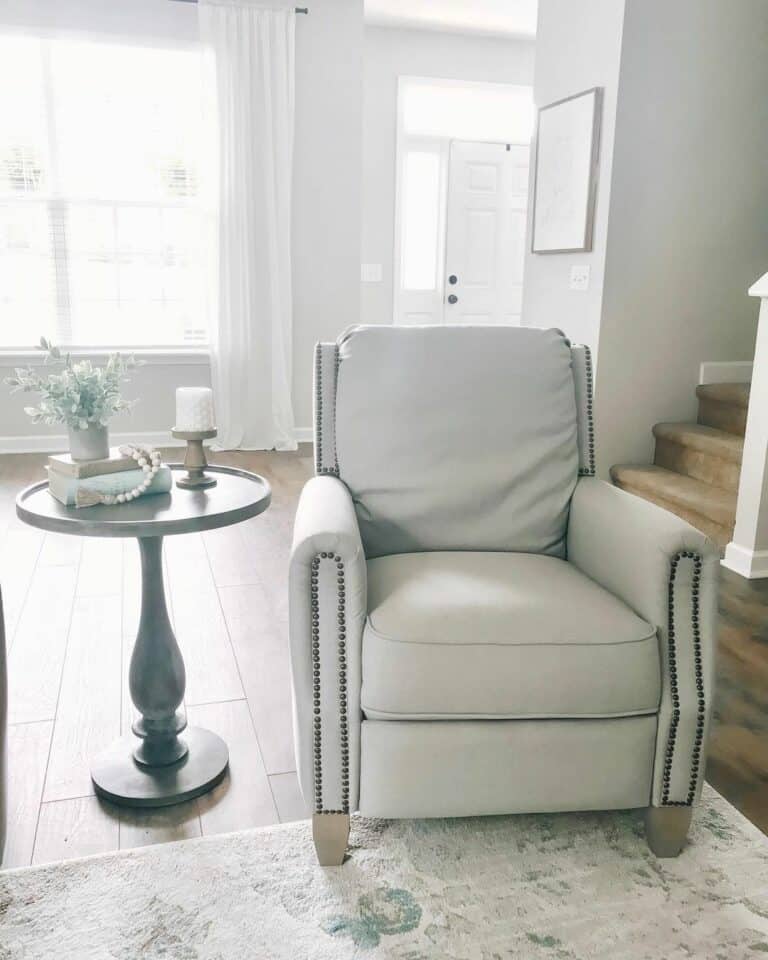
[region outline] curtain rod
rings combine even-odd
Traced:
[[[309,7],[295,7],[293,11],[297,14],[309,14]],[[172,2],[176,2],[197,3],[199,0],[172,0]]]

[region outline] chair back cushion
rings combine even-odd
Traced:
[[[487,326],[367,327],[355,327],[340,338],[335,351],[333,424],[335,461],[333,468],[352,492],[367,557],[431,550],[516,551],[563,556],[569,505],[579,470],[575,390],[569,341],[557,330]],[[330,414],[327,401],[321,420]]]

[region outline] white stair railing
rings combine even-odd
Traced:
[[[761,298],[755,353],[737,504],[735,527],[732,541],[727,545],[723,565],[747,578],[768,578],[768,272],[748,290],[750,295]]]

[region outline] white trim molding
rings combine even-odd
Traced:
[[[208,348],[142,348],[118,347],[106,349],[97,349],[72,347],[63,349],[77,359],[88,358],[95,362],[103,362],[114,352],[131,355],[146,365],[161,365],[165,366],[186,365],[209,365],[210,357]],[[39,349],[0,349],[0,367],[13,367],[44,362],[44,355]]]
[[[0,437],[0,454],[41,453],[54,453],[66,451],[69,445],[67,434],[54,435],[48,434],[38,434]],[[179,447],[184,446],[184,441],[173,438],[169,432],[159,431],[150,431],[144,432],[110,432],[110,444],[115,447],[125,443],[134,443],[154,447]]]
[[[751,382],[753,371],[753,361],[712,361],[700,363],[699,384],[732,383],[747,383]]]
[[[754,364],[748,408],[734,530],[731,543],[727,545],[723,565],[747,578],[768,578],[768,272],[749,289],[750,295],[761,298]]]
[[[749,579],[768,578],[768,549],[755,551],[741,546],[734,542],[727,544],[724,558],[721,562],[724,567]]]
[[[68,450],[68,437],[64,434],[37,434],[33,435],[0,436],[0,454],[44,453],[49,454]],[[172,437],[169,431],[137,431],[135,432],[110,432],[110,442],[113,447],[126,443],[136,443],[152,447],[183,447],[185,442]],[[295,430],[295,438],[298,443],[310,443],[314,440],[312,427],[302,427]]]

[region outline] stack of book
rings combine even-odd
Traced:
[[[134,459],[121,453],[118,448],[111,448],[109,457],[99,460],[75,461],[67,454],[50,455],[47,467],[50,494],[66,506],[82,506],[98,502],[98,498],[105,495],[115,496],[132,491],[145,479],[145,475]],[[172,483],[171,470],[164,465],[155,475],[150,486],[143,495],[166,493],[170,491]]]

